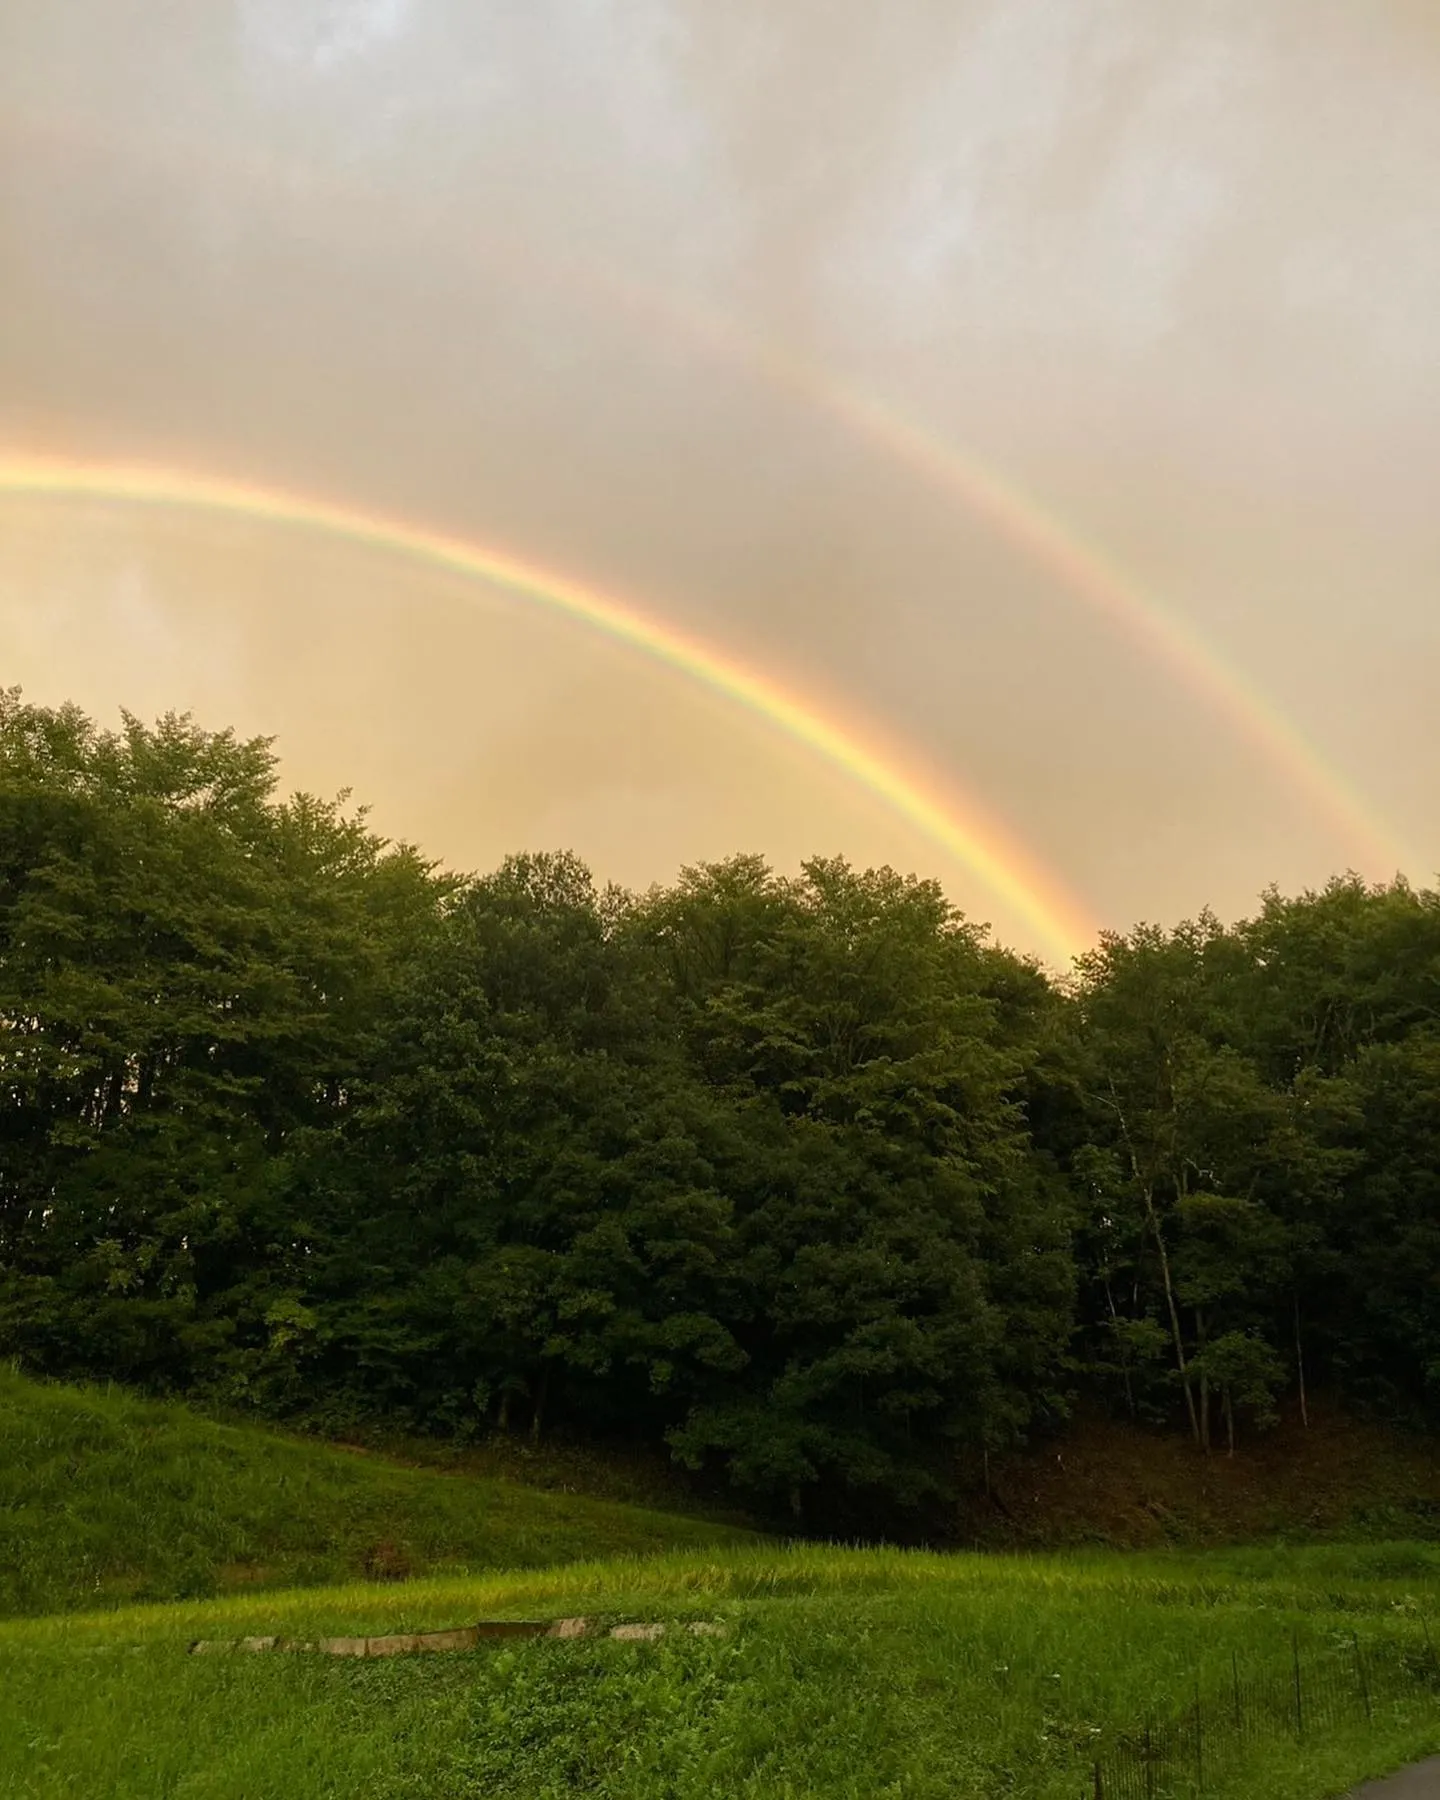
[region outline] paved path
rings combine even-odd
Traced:
[[[1369,1784],[1355,1791],[1350,1800],[1440,1800],[1440,1756],[1415,1766],[1392,1777]]]

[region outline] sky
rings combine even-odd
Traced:
[[[1249,910],[1269,883],[1297,891],[1345,869],[1430,883],[1440,865],[1440,22],[1433,0],[894,0],[883,8],[829,0],[271,0],[0,0],[0,681],[45,704],[72,698],[105,722],[172,709],[276,739],[285,783],[368,803],[375,826],[459,868],[487,868],[513,849],[575,848],[603,878],[643,887],[697,861],[758,849],[788,870],[815,853],[937,877],[964,912],[1055,964],[1103,928]],[[484,578],[500,558],[539,574],[518,586]]]

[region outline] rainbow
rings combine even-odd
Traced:
[[[1116,564],[1017,487],[974,459],[853,389],[824,382],[810,369],[794,368],[790,383],[919,475],[958,500],[1128,640],[1137,645],[1218,715],[1269,764],[1284,775],[1360,859],[1364,873],[1387,879],[1413,859],[1363,795],[1237,667],[1222,658],[1186,621],[1145,592]]]
[[[0,456],[0,495],[96,499],[152,507],[198,510],[311,531],[482,581],[543,605],[647,656],[753,713],[828,763],[883,803],[978,878],[1032,929],[1050,954],[1066,964],[1094,941],[1095,928],[1055,877],[1037,864],[975,806],[944,794],[851,727],[824,715],[811,701],[693,636],[644,614],[625,601],[486,546],[377,514],[279,490],[168,468],[29,456]]]
[[[649,316],[753,374],[770,387],[817,411],[959,504],[1057,582],[1058,586],[1158,663],[1288,780],[1359,858],[1364,873],[1386,878],[1415,860],[1357,789],[1242,672],[1220,656],[1187,622],[1163,606],[1118,565],[1021,489],[972,456],[902,416],[861,389],[838,380],[819,365],[743,335],[718,316],[643,286],[614,270],[589,266],[582,277],[623,307]]]
[[[471,245],[491,265],[526,266],[555,285],[572,284],[707,350],[838,425],[961,506],[1053,579],[1058,586],[1162,667],[1276,770],[1341,839],[1367,875],[1388,876],[1398,868],[1420,866],[1360,792],[1253,683],[1104,552],[1079,535],[1038,501],[976,458],[806,359],[749,337],[699,302],[652,288],[617,269],[566,253],[543,253],[513,240],[488,246]],[[212,174],[243,177],[278,190],[342,191],[336,183],[311,180],[253,147],[243,157],[220,157],[192,140],[157,138],[116,144],[46,118],[16,121],[22,134],[87,156],[122,154],[169,169],[207,164]]]

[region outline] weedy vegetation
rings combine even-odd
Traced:
[[[348,1792],[536,1800],[581,1793],[617,1800],[690,1800],[690,1796],[987,1797],[1079,1800],[1095,1746],[1108,1732],[1185,1707],[1196,1689],[1228,1686],[1233,1652],[1250,1675],[1287,1668],[1295,1641],[1317,1656],[1333,1643],[1420,1643],[1440,1561],[1431,1549],[1393,1544],[1357,1550],[1013,1558],[815,1547],[731,1547],[485,1577],[242,1596],[0,1625],[0,1777],[7,1793],[309,1800]],[[1301,1741],[1279,1729],[1257,1736],[1242,1759],[1217,1768],[1205,1791],[1220,1797],[1319,1800],[1360,1777],[1440,1747],[1440,1709],[1419,1690]],[[479,1616],[547,1617],[578,1613],[604,1624],[627,1619],[722,1621],[722,1638],[672,1632],[656,1643],[539,1641],[460,1654],[363,1662],[299,1653],[188,1655],[192,1638],[429,1628]]]

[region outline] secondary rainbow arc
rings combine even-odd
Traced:
[[[831,420],[884,457],[953,500],[1056,582],[1059,588],[1140,648],[1210,709],[1292,785],[1362,859],[1368,873],[1387,877],[1417,860],[1356,787],[1246,675],[1106,553],[997,469],[832,371],[777,345],[751,338],[700,304],[640,284],[622,272],[596,265],[576,265],[576,275],[623,307],[651,317]]]
[[[30,456],[0,456],[0,495],[77,498],[214,512],[318,532],[480,580],[551,608],[643,653],[754,713],[849,777],[972,873],[1033,930],[1049,954],[1065,964],[1094,941],[1095,927],[1055,875],[1044,869],[976,805],[938,792],[851,726],[825,715],[812,702],[714,646],[613,596],[494,548],[387,516],[292,492],[170,468]]]
[[[1410,850],[1377,815],[1374,805],[1235,664],[1223,658],[1185,619],[1150,595],[1110,558],[995,470],[854,389],[836,387],[829,403],[876,443],[887,443],[896,459],[951,492],[1033,562],[1053,574],[1061,586],[1114,626],[1214,711],[1271,766],[1282,772],[1363,860],[1369,873],[1388,877],[1415,860]]]

